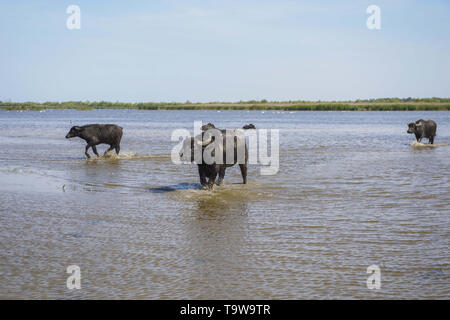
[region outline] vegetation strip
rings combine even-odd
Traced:
[[[88,102],[75,101],[61,102],[46,102],[42,103],[30,102],[0,102],[0,109],[9,110],[33,110],[37,111],[49,109],[71,109],[82,110],[105,109],[127,109],[150,110],[268,110],[291,111],[446,111],[450,110],[450,98],[425,98],[419,99],[409,98],[405,99],[393,98],[378,99],[349,101],[330,101],[326,102],[320,101],[315,102],[309,101],[287,101],[283,102],[260,100],[262,101],[250,100],[252,101],[226,102],[192,103],[188,101],[184,103],[176,102],[161,102],[157,103],[153,102],[137,103],[115,102]]]

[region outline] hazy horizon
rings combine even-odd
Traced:
[[[256,99],[232,101],[192,101],[188,100],[184,101],[167,100],[155,101],[122,101],[92,100],[77,100],[43,101],[19,100],[11,101],[13,100],[4,101],[0,100],[0,103],[37,103],[41,104],[50,103],[67,103],[71,102],[92,103],[99,103],[103,102],[108,103],[128,104],[151,103],[162,103],[193,104],[222,104],[256,103],[258,104],[265,103],[269,104],[274,103],[329,103],[363,103],[367,101],[373,101],[383,99],[402,99],[398,103],[414,103],[413,99],[437,99],[448,100],[450,97],[381,97],[379,98],[358,99],[350,100],[303,100],[299,99],[289,100],[269,100],[265,99],[257,100]],[[440,102],[428,102],[431,103],[448,103],[439,101]],[[413,101],[402,101],[409,98]],[[415,102],[418,103],[429,103],[427,102]],[[384,102],[387,103],[396,103],[394,102]],[[380,101],[379,103],[385,103]]]

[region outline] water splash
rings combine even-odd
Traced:
[[[413,141],[410,145],[415,148],[434,148],[440,146],[449,146],[450,144],[426,144],[415,141]]]
[[[94,157],[87,160],[124,160],[145,159],[149,159],[166,158],[170,158],[170,155],[168,154],[145,155],[140,155],[134,152],[121,152],[118,156],[114,151],[110,151],[108,152],[102,156],[94,158]]]

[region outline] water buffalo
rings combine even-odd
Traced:
[[[89,159],[90,157],[88,150],[91,147],[94,153],[99,156],[98,151],[97,153],[96,145],[101,144],[109,144],[110,148],[105,152],[105,154],[115,148],[117,155],[119,154],[120,150],[120,142],[123,134],[122,130],[123,128],[113,124],[89,124],[91,125],[80,126],[76,126],[72,127],[66,136],[67,139],[75,137],[79,137],[85,140],[87,144],[85,151],[85,154]]]
[[[210,129],[214,129],[216,128],[213,123],[209,123],[207,124],[202,126],[201,129],[202,131],[206,131]],[[247,124],[249,125],[244,125],[242,129],[246,130],[251,129],[256,129],[256,127],[252,124]],[[227,130],[222,130],[220,131],[224,132]]]
[[[253,124],[250,124],[243,126],[243,129],[247,130],[248,129],[256,129],[256,128]]]
[[[418,120],[414,123],[412,122],[408,124],[408,128],[407,133],[410,134],[415,134],[416,140],[420,143],[423,138],[427,138],[428,139],[430,144],[434,144],[434,138],[436,135],[436,131],[437,127],[436,123],[432,120],[428,120],[426,121],[422,119]]]
[[[188,158],[188,162],[197,162],[200,181],[203,189],[212,189],[216,178],[218,174],[217,185],[221,185],[225,175],[225,169],[238,163],[240,168],[244,185],[247,183],[247,174],[248,152],[244,133],[240,130],[223,130],[216,128],[211,122],[206,125],[202,126],[203,134],[193,137],[184,139],[182,150],[180,152],[180,158],[184,159]],[[216,161],[211,162],[211,156],[214,157],[216,150],[220,150],[223,157],[222,161]],[[229,155],[231,159],[227,159],[226,150],[227,152],[227,141],[233,149]],[[198,162],[195,155],[196,149],[200,155]],[[220,160],[220,154],[217,158]]]

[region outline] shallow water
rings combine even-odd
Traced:
[[[321,112],[225,111],[49,110],[44,112],[0,111],[0,298],[38,298],[229,299],[284,299],[343,298],[392,299],[397,298],[450,299],[449,241],[450,185],[450,112]],[[275,128],[280,130],[280,169],[277,175],[261,176],[258,165],[249,166],[249,184],[243,186],[238,167],[227,168],[224,185],[211,191],[200,190],[196,165],[174,165],[169,154],[176,143],[170,141],[171,131],[178,128],[193,130],[193,120],[210,121],[223,128],[238,128],[253,122],[257,128]],[[116,123],[124,128],[121,156],[87,160],[84,156],[84,142],[78,138],[67,140],[63,137],[73,124]],[[414,143],[414,137],[406,133],[407,123],[421,118],[436,120],[438,127],[435,147]],[[81,267],[81,290],[68,290],[66,267],[73,264]],[[368,290],[366,268],[374,263],[381,268],[381,289]],[[104,145],[98,148],[101,153],[108,147]]]

